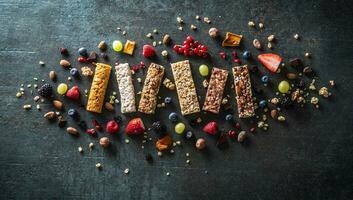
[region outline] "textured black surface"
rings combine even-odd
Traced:
[[[172,2],[162,1],[54,1],[0,0],[0,95],[0,123],[1,127],[0,142],[0,199],[7,199],[353,199],[353,185],[352,90],[353,14],[353,4],[349,1],[244,1],[213,1],[209,0]],[[80,66],[76,61],[76,50],[82,46],[97,51],[97,42],[130,39],[137,41],[138,47],[133,57],[114,54],[110,49],[111,65],[117,56],[120,62],[128,62],[133,66],[144,60],[140,54],[142,44],[153,41],[144,37],[155,28],[159,30],[158,38],[168,31],[173,40],[180,43],[186,35],[190,34],[210,47],[213,57],[211,61],[192,59],[193,73],[202,102],[205,95],[196,67],[202,63],[229,69],[232,61],[219,59],[220,44],[206,35],[210,26],[218,27],[222,33],[229,31],[245,35],[241,46],[237,53],[249,48],[256,56],[258,52],[250,44],[255,37],[264,41],[269,34],[275,34],[277,39],[273,51],[279,53],[285,58],[302,57],[306,51],[312,52],[312,60],[304,59],[306,63],[311,65],[319,75],[317,87],[327,85],[329,79],[337,80],[337,87],[332,90],[333,96],[328,100],[320,98],[320,109],[316,109],[311,105],[286,112],[287,123],[280,124],[271,120],[269,132],[258,131],[245,145],[230,141],[229,148],[222,151],[215,147],[216,140],[203,134],[199,127],[194,130],[197,136],[205,136],[209,147],[206,152],[196,152],[193,143],[173,134],[174,139],[182,141],[182,147],[175,147],[175,155],[165,154],[162,158],[158,158],[152,142],[145,144],[145,149],[141,148],[141,138],[130,138],[130,144],[125,144],[123,134],[112,138],[113,147],[105,151],[99,147],[96,139],[83,133],[76,140],[63,130],[41,118],[44,112],[53,108],[47,103],[42,104],[42,111],[38,113],[28,89],[25,98],[17,99],[15,95],[21,84],[35,83],[33,77],[48,80],[47,73],[54,69],[59,73],[59,82],[65,82],[68,75],[58,64],[61,58],[58,47],[67,47],[71,53],[70,59],[75,66]],[[168,92],[164,87],[159,94],[163,97],[168,95],[173,97],[173,105],[166,109],[158,109],[157,114],[149,117],[142,116],[148,126],[156,119],[162,119],[171,133],[173,128],[166,118],[171,110],[179,111],[175,92]],[[87,122],[94,117],[103,123],[114,116],[108,113],[97,115],[89,114],[80,109],[80,113]],[[222,111],[222,117],[202,114],[204,121],[215,119],[221,123],[221,127],[228,128],[223,119],[226,112]],[[261,32],[247,27],[248,20],[264,23],[265,27]],[[156,62],[166,66],[166,76],[172,78],[169,62],[159,56]],[[79,81],[72,81],[69,85],[78,84],[82,89],[89,88],[89,80],[84,77]],[[179,14],[185,19],[184,32],[177,29],[176,18]],[[197,14],[201,16],[208,16],[212,21],[211,26],[194,19]],[[116,80],[112,74],[108,94],[117,89]],[[230,101],[234,108],[234,93],[230,88],[232,76],[226,87],[231,97]],[[144,161],[146,152],[150,152],[154,158],[153,165]],[[26,102],[35,106],[31,111],[24,111],[22,107]],[[185,59],[171,53],[170,62]],[[87,148],[90,141],[97,145],[91,153]],[[94,167],[97,162],[103,163],[103,170],[99,171]],[[271,75],[275,84],[281,79],[281,75]],[[244,121],[241,125],[247,130],[253,123]],[[66,100],[66,108],[80,106]],[[190,153],[191,165],[186,165],[186,152]],[[259,76],[252,76],[254,85],[259,85]],[[81,144],[85,149],[81,156],[76,150]],[[117,30],[117,26],[128,32],[124,37]],[[198,29],[194,34],[189,28],[192,22]],[[270,88],[265,91],[265,96],[270,97],[274,90]],[[293,33],[300,33],[300,42],[293,39]],[[38,66],[39,59],[47,62],[45,67]],[[131,169],[128,177],[123,174],[124,168]],[[141,90],[142,85],[136,84],[136,91]],[[165,46],[157,46],[159,53]],[[226,49],[229,56],[232,49]],[[262,73],[268,73],[261,67]],[[165,176],[168,171],[172,176]],[[144,78],[142,72],[138,76]],[[69,125],[77,126],[69,121]]]

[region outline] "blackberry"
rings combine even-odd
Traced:
[[[43,97],[50,97],[52,94],[52,87],[51,85],[46,83],[47,84],[42,85],[38,91],[38,94]]]
[[[157,121],[152,124],[152,128],[155,132],[159,132],[160,134],[160,132],[164,133],[166,128],[165,127],[160,121]]]
[[[290,108],[288,107],[292,106],[293,102],[291,101],[290,97],[286,96],[282,98],[281,97],[280,104],[283,108]]]

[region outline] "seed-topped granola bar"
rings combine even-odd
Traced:
[[[192,76],[189,60],[184,60],[186,61],[181,61],[176,63],[172,63],[171,65],[172,69],[178,96],[180,106],[182,115],[186,115],[194,113],[200,112],[200,109],[198,99],[194,82]]]
[[[207,92],[205,100],[203,107],[203,110],[217,114],[219,113],[221,103],[225,86],[227,79],[228,75],[228,71],[226,70],[221,69],[217,68],[213,68],[209,83]]]
[[[152,114],[156,111],[155,110],[157,103],[157,97],[164,73],[164,67],[160,65],[153,63],[151,63],[148,69],[142,92],[138,110],[140,112],[148,114]]]
[[[247,65],[243,66],[237,66],[232,68],[234,77],[235,90],[236,94],[236,100],[238,108],[238,112],[239,118],[246,118],[251,117],[255,115],[255,106],[253,102],[250,77],[249,72]]]
[[[105,96],[106,89],[109,81],[111,69],[111,66],[106,64],[101,63],[97,63],[96,65],[95,74],[92,82],[87,104],[87,111],[95,112],[100,113],[102,108]]]

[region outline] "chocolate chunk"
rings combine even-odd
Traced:
[[[290,66],[294,68],[298,68],[303,66],[302,60],[298,58],[292,58],[294,59],[290,59],[289,62]]]

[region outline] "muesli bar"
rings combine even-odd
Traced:
[[[111,69],[111,66],[106,64],[101,63],[97,63],[96,65],[95,74],[92,82],[90,91],[87,104],[87,111],[95,112],[99,113],[101,112],[104,101],[106,89],[109,81]]]
[[[172,63],[171,65],[175,82],[176,87],[180,106],[182,115],[186,115],[194,113],[200,112],[200,108],[197,95],[195,85],[192,76],[189,60],[184,60],[186,61],[181,61],[176,63]]]
[[[239,118],[246,118],[251,117],[255,115],[255,106],[253,102],[250,77],[249,72],[247,65],[243,66],[239,66],[233,67],[233,71],[235,88],[236,96],[236,100],[238,108],[238,112]]]
[[[228,75],[228,71],[226,70],[221,69],[217,68],[213,68],[209,83],[208,88],[203,107],[203,110],[217,114],[219,113],[220,108],[224,90]]]
[[[121,113],[129,113],[136,112],[135,97],[134,87],[132,82],[131,71],[128,63],[123,63],[116,66],[115,67],[116,73],[116,77],[118,85],[121,101]]]
[[[142,92],[140,101],[138,109],[138,111],[147,114],[154,114],[157,103],[157,97],[164,73],[164,67],[160,65],[153,63],[151,63],[148,69]]]

